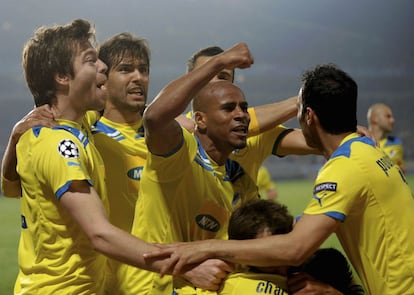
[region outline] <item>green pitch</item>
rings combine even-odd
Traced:
[[[14,283],[17,273],[17,251],[20,228],[20,224],[19,201],[15,199],[11,199],[0,197],[0,286],[0,294],[13,294],[13,289]],[[279,201],[287,205],[291,213],[295,216],[301,214],[312,194],[312,180],[293,180],[291,181],[277,181],[277,188]],[[334,247],[342,250],[335,236],[333,236],[322,245],[325,247]],[[414,175],[410,175],[407,180],[414,193]]]

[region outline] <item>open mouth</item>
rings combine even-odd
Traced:
[[[234,128],[233,127],[232,132],[234,132],[242,135],[246,135],[248,131],[248,127],[246,126],[238,126]]]
[[[144,96],[144,92],[142,88],[133,88],[128,90],[128,94],[131,94],[140,96]]]

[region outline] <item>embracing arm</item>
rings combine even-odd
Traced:
[[[61,203],[63,206],[77,222],[88,237],[94,249],[99,252],[107,256],[133,266],[155,272],[159,272],[166,258],[146,259],[143,254],[147,252],[156,251],[157,247],[142,240],[116,227],[109,222],[104,207],[95,190],[84,181],[74,181],[69,190],[61,198]],[[226,274],[232,270],[231,266],[223,261],[217,260],[209,260],[202,264],[190,266],[183,271],[182,276],[196,286],[199,287],[212,290],[217,290],[223,278]]]
[[[52,111],[48,105],[35,108],[31,111],[18,122],[14,125],[5,151],[2,160],[1,172],[2,180],[2,188],[4,196],[17,198],[21,196],[20,178],[16,170],[17,163],[16,150],[16,146],[22,134],[29,129],[36,126],[40,126],[51,127],[56,125]]]
[[[68,191],[63,194],[60,200],[62,205],[80,226],[88,237],[94,249],[102,254],[131,265],[153,271],[159,270],[156,260],[145,260],[142,254],[146,251],[153,251],[157,248],[116,227],[109,222],[106,212],[100,199],[93,187],[90,187],[87,181],[79,181],[73,181]]]
[[[210,258],[218,258],[229,262],[257,266],[274,266],[299,265],[317,249],[326,239],[331,234],[338,228],[340,222],[324,215],[303,215],[290,234],[275,235],[260,239],[242,240],[209,240],[171,245],[164,246],[162,250],[158,250],[144,255],[149,258],[171,256],[162,268],[161,275],[173,270],[173,274],[179,274],[185,265],[197,263]]]
[[[253,119],[250,123],[249,128],[249,136],[253,136],[271,129],[285,122],[294,117],[297,113],[297,95],[284,100],[268,104],[258,106],[251,108],[248,110],[251,118],[255,117],[256,121],[255,123]]]

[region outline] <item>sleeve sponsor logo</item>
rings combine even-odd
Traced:
[[[79,149],[75,143],[72,140],[68,139],[63,139],[65,140],[61,140],[58,145],[58,151],[62,157],[70,159],[79,158],[80,154]]]
[[[315,194],[316,194],[322,191],[329,191],[336,192],[337,190],[337,183],[331,182],[324,182],[326,183],[321,183],[315,186],[313,192]]]

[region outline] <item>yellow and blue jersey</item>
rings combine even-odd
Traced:
[[[336,233],[348,257],[357,271],[369,294],[414,294],[414,227],[414,202],[411,191],[402,173],[391,159],[375,146],[372,140],[354,133],[346,137],[321,169],[315,181],[313,197],[304,213],[309,214],[324,214],[342,222]]]
[[[147,157],[148,151],[145,141],[143,128],[141,120],[132,125],[113,122],[102,116],[99,121],[94,125],[92,131],[94,136],[95,144],[103,159],[106,169],[106,179],[109,203],[110,205],[110,220],[112,224],[128,232],[131,231],[136,202],[138,195],[142,171]]]
[[[194,241],[215,238],[226,239],[228,221],[233,208],[233,202],[235,194],[231,180],[238,179],[242,171],[238,164],[229,159],[226,165],[219,166],[210,158],[194,135],[183,129],[183,143],[177,152],[167,157],[158,156],[149,153],[142,176],[138,202],[136,208],[132,233],[149,242],[168,243],[182,241]],[[130,291],[153,292],[152,294],[172,294],[172,279],[169,275],[161,279],[158,274],[130,267],[129,272]],[[247,200],[258,196],[254,182],[250,182],[252,189],[248,190],[249,195],[242,191],[237,197],[241,200]]]
[[[380,140],[379,143],[380,148],[398,165],[404,165],[404,152],[403,145],[401,139],[393,136],[387,136],[387,137]]]
[[[94,136],[95,144],[103,159],[106,169],[106,181],[110,211],[109,218],[110,222],[116,226],[131,233],[136,203],[140,186],[141,176],[148,152],[144,136],[144,131],[141,120],[133,124],[119,123],[111,121],[102,116],[99,121],[93,126],[92,131]],[[117,260],[109,259],[109,269],[110,277],[107,288],[110,294],[128,294],[128,290],[125,287],[125,282],[127,266]]]
[[[102,160],[94,145],[89,141],[88,130],[83,130],[81,125],[69,121],[59,120],[60,125],[53,128],[32,128],[24,133],[17,144],[17,170],[21,178],[22,193],[21,204],[22,227],[19,248],[19,273],[15,286],[15,294],[52,294],[65,290],[65,293],[80,294],[102,294],[104,290],[106,258],[92,248],[89,240],[75,220],[59,203],[61,196],[67,191],[74,180],[83,180],[88,182],[98,193],[104,205],[108,209],[105,185],[105,173]]]

